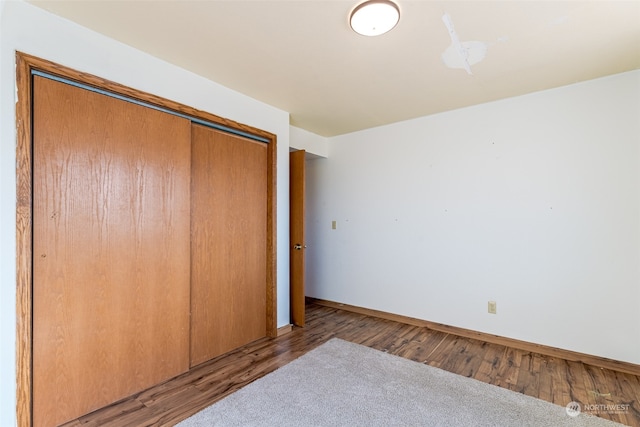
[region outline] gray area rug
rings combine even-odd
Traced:
[[[236,426],[300,427],[307,426],[513,426],[579,426],[608,427],[621,425],[604,419],[581,413],[577,417],[568,416],[566,408],[413,361],[338,339],[333,339],[279,369],[257,380],[177,425],[181,427]]]

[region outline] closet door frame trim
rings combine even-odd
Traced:
[[[274,134],[202,111],[113,82],[20,52],[16,52],[16,82],[18,93],[16,108],[16,192],[16,325],[17,401],[16,410],[18,427],[32,427],[32,346],[33,342],[32,319],[32,289],[33,285],[32,268],[33,244],[32,215],[33,190],[32,135],[32,73],[36,71],[52,75],[132,100],[191,118],[195,122],[208,122],[222,130],[227,129],[239,135],[252,135],[267,145],[267,239],[266,243],[267,259],[267,274],[265,286],[266,298],[266,337],[277,337],[276,254],[276,167],[277,138]]]

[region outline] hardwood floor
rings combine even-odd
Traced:
[[[198,366],[187,373],[115,404],[68,423],[63,427],[94,426],[171,426],[270,372],[282,366],[334,337],[360,344],[469,377],[564,406],[571,401],[580,401],[585,412],[631,426],[640,426],[640,377],[480,341],[336,309],[310,304],[307,308],[306,326],[274,339],[262,339]],[[607,405],[618,405],[619,413],[613,413]]]

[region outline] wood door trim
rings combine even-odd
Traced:
[[[17,159],[16,246],[16,265],[17,287],[16,291],[17,303],[16,309],[17,383],[17,426],[22,427],[32,426],[32,386],[31,356],[32,352],[32,240],[32,189],[31,110],[32,88],[30,82],[30,66],[26,59],[23,55],[18,54],[16,58],[16,77],[19,97],[16,105]]]
[[[121,95],[130,98],[155,105],[203,120],[262,137],[269,141],[269,145],[276,142],[276,135],[266,131],[228,119],[158,96],[125,86],[121,84],[86,73],[77,71],[50,61],[17,51],[17,56],[22,57],[28,66],[29,75],[32,69],[55,75],[86,85]]]
[[[33,342],[32,323],[32,287],[33,283],[32,270],[32,179],[33,175],[32,162],[32,123],[31,119],[32,97],[31,72],[35,70],[53,74],[88,85],[153,104],[204,120],[260,136],[268,140],[267,163],[267,274],[265,286],[266,298],[266,336],[277,337],[276,250],[277,217],[276,219],[276,187],[277,136],[269,132],[214,115],[161,97],[140,91],[30,55],[16,51],[16,83],[19,96],[16,105],[16,161],[17,165],[16,180],[17,201],[16,207],[16,339],[17,403],[16,407],[17,423],[18,427],[30,427],[32,423],[32,346]]]

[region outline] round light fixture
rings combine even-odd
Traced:
[[[356,33],[367,36],[375,36],[383,34],[394,28],[398,22],[400,17],[400,11],[398,5],[390,0],[368,0],[355,7],[350,16],[350,23],[351,27]]]

